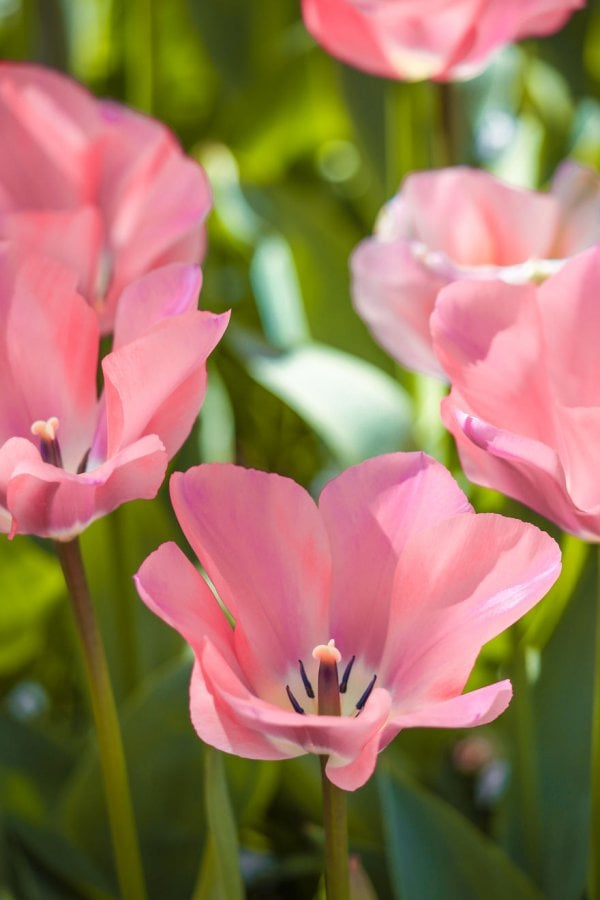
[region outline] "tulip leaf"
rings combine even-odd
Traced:
[[[13,674],[33,660],[43,647],[44,639],[44,623],[47,616],[65,594],[62,575],[56,558],[25,537],[18,537],[9,544],[3,536],[0,540],[0,613],[0,677]]]
[[[209,831],[199,883],[192,900],[242,900],[244,892],[240,871],[239,846],[236,825],[227,785],[223,753],[207,745],[204,750],[206,811]]]
[[[249,372],[254,379],[285,402],[309,424],[342,465],[351,465],[376,454],[394,451],[406,443],[410,427],[411,405],[405,392],[392,378],[365,361],[328,346],[310,342],[285,353],[273,353],[248,340],[240,341],[238,330],[235,342],[245,360]]]
[[[309,333],[297,276],[291,251],[286,241],[281,236],[271,235],[259,241],[253,257],[250,270],[250,276],[265,334],[271,345],[280,349],[287,349],[308,339]]]
[[[385,771],[382,765],[377,775],[387,848],[388,867],[395,898],[406,900],[422,900],[426,897],[438,897],[447,900],[521,900],[542,900],[541,895],[532,883],[491,840],[486,837],[460,813],[444,801],[396,773]]]

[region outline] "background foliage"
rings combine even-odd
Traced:
[[[399,370],[374,343],[350,305],[347,260],[354,245],[371,231],[377,211],[408,170],[459,162],[483,166],[517,184],[541,187],[566,155],[597,168],[600,162],[600,4],[594,0],[555,37],[506,49],[481,78],[459,85],[392,84],[346,68],[315,46],[302,25],[297,0],[154,0],[0,0],[0,54],[6,58],[36,60],[72,74],[98,95],[121,99],[164,120],[208,171],[215,192],[201,306],[218,311],[233,308],[232,324],[211,362],[209,394],[198,426],[172,465],[176,470],[207,460],[234,461],[287,474],[315,491],[342,467],[392,449],[427,449],[459,473],[453,449],[438,420],[439,385]],[[350,841],[380,898],[467,900],[471,898],[579,900],[584,892],[587,839],[595,562],[583,544],[566,538],[564,574],[548,599],[517,627],[485,648],[472,680],[476,685],[510,674],[518,692],[506,716],[478,732],[404,732],[382,756],[376,777],[350,797]],[[190,658],[177,636],[149,613],[135,596],[130,577],[147,554],[166,538],[183,544],[164,489],[155,503],[132,503],[90,527],[82,538],[86,563],[104,631],[121,711],[151,898],[235,898],[240,890],[231,868],[237,834],[245,888],[251,898],[312,898],[319,889],[322,844],[318,760],[307,757],[279,764],[221,758],[195,738],[186,710]],[[0,898],[113,898],[117,892],[85,692],[58,563],[42,541],[0,541]],[[477,510],[501,510],[553,529],[514,503],[466,484]]]

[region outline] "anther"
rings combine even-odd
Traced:
[[[295,712],[299,714],[305,714],[305,710],[303,708],[299,703],[290,689],[288,685],[286,685],[286,692],[292,706]]]
[[[375,684],[377,677],[375,673],[372,678],[367,687],[359,699],[356,704],[356,709],[360,712],[364,707],[372,691]]]
[[[39,438],[40,444],[40,452],[41,456],[44,461],[60,468],[63,468],[62,458],[58,441],[56,436],[59,426],[59,422],[58,418],[53,416],[46,420],[35,420],[31,426],[31,434]]]
[[[353,655],[346,667],[339,685],[339,693],[345,693],[347,689],[348,682],[354,662],[356,657]]]
[[[312,685],[308,677],[304,666],[302,660],[298,660],[302,681],[307,695],[310,699],[314,699],[315,695]]]

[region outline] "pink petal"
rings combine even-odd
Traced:
[[[442,519],[472,510],[469,503],[448,471],[433,459],[419,453],[378,456],[347,470],[327,485],[321,494],[319,506],[331,544],[333,580],[331,591],[330,631],[344,658],[360,652],[361,657],[375,668],[380,659],[389,625],[391,590],[398,557],[410,535]]]
[[[180,525],[237,624],[234,634],[236,653],[244,672],[255,692],[268,695],[275,682],[284,690],[291,666],[296,667],[299,659],[309,662],[313,647],[329,639],[327,610],[330,576],[330,563],[326,536],[316,508],[308,494],[291,480],[262,472],[215,464],[192,468],[185,474],[175,473],[171,480],[171,498]]]
[[[507,266],[523,262],[531,258],[548,256],[554,241],[558,223],[559,208],[555,198],[549,194],[542,194],[513,187],[485,172],[460,166],[428,172],[415,173],[406,178],[401,194],[412,219],[413,238],[421,241],[431,250],[443,251],[454,263],[464,266]]]
[[[486,724],[497,718],[508,706],[512,697],[511,681],[505,680],[468,693],[446,699],[436,703],[425,704],[413,710],[393,714],[386,736],[386,743],[402,729],[412,727],[430,727],[457,728],[474,727]]]
[[[29,210],[10,213],[2,217],[2,236],[6,238],[21,250],[28,250],[49,257],[63,264],[78,274],[77,290],[87,297],[92,297],[97,277],[97,270],[104,238],[102,222],[97,208],[90,206],[83,206],[70,210],[45,210],[39,211]]]
[[[535,285],[510,285],[499,282],[463,282],[452,283],[440,292],[431,321],[431,330],[435,352],[452,384],[459,386],[461,396],[466,404],[465,411],[473,411],[479,418],[492,422],[496,426],[551,445],[554,441],[555,427],[552,416],[546,367],[547,358],[540,330]]]
[[[391,242],[369,239],[358,245],[351,258],[353,302],[356,310],[366,322],[378,342],[399,362],[408,368],[443,378],[444,373],[433,352],[429,328],[429,320],[438,292],[447,282],[417,261],[408,242],[400,240]]]
[[[86,133],[94,124],[93,99],[83,88],[68,79],[42,67],[3,62],[0,69],[0,130],[3,136],[0,151],[2,187],[9,197],[9,209],[67,209],[90,199],[86,181],[90,170]]]
[[[158,321],[146,334],[105,357],[102,364],[105,383],[107,434],[105,459],[145,434],[157,434],[165,446],[170,459],[188,435],[196,418],[206,390],[206,359],[221,338],[229,320],[229,314],[217,315],[205,312],[190,312]],[[104,453],[101,430],[91,452],[91,458],[102,460]]]
[[[588,539],[595,533],[600,533],[600,518],[587,515],[575,508],[567,492],[565,472],[556,451],[545,444],[496,427],[464,412],[466,404],[454,388],[449,398],[442,402],[442,419],[456,439],[462,466],[469,480],[500,491],[521,501],[575,535]]]
[[[20,533],[52,538],[58,540],[70,540],[97,518],[106,514],[125,502],[138,498],[153,499],[165,475],[167,459],[163,446],[156,436],[150,435],[124,449],[94,471],[75,475],[42,461],[38,455],[24,454],[16,438],[0,447],[0,476],[12,463],[14,467],[6,488],[6,504],[14,519],[14,529]]]
[[[238,730],[228,747],[216,742],[224,740],[224,729],[214,722],[193,714],[194,724],[200,736],[209,743],[242,756],[255,756],[264,740],[268,741],[270,752],[279,754],[261,758],[281,758],[295,756],[303,752],[329,755],[328,774],[334,783],[338,771],[346,789],[355,789],[367,780],[374,768],[375,760],[371,744],[364,750],[364,761],[359,762],[363,749],[372,740],[376,741],[388,718],[391,702],[390,694],[380,689],[374,690],[362,713],[358,717],[336,716],[300,715],[292,710],[263,701],[252,694],[241,684],[211,645],[207,644],[199,661],[205,682],[199,689],[213,695],[218,720],[233,721]],[[351,763],[355,763],[354,772],[349,771],[345,779],[343,769]],[[280,684],[281,702],[286,703],[285,686]],[[192,693],[192,712],[198,693]]]
[[[198,266],[176,263],[172,263],[145,275],[128,285],[120,296],[114,328],[113,351],[140,337],[154,325],[165,318],[196,310],[203,274]]]
[[[153,612],[181,634],[194,650],[197,655],[201,654],[205,639],[209,640],[237,675],[241,676],[233,651],[233,630],[212,592],[202,576],[174,543],[169,542],[162,545],[144,561],[134,579],[140,597]]]
[[[560,573],[560,549],[552,538],[532,525],[497,515],[467,514],[453,517],[411,535],[400,558],[392,591],[389,634],[378,672],[383,683],[393,691],[395,709],[415,706],[420,701],[446,699],[462,691],[482,646],[520,618],[545,595]]]
[[[600,356],[598,350],[600,335],[600,308],[597,300],[600,289],[600,247],[594,247],[572,258],[554,275],[546,280],[538,289],[537,304],[548,362],[552,391],[562,404],[570,406],[600,406]]]
[[[6,398],[0,421],[0,440],[6,440],[10,435],[30,437],[30,426],[35,421],[58,417],[60,424],[59,440],[65,468],[75,471],[90,444],[96,411],[96,365],[99,334],[95,316],[84,300],[74,289],[76,275],[59,264],[41,257],[28,256],[22,261],[11,255],[3,257],[0,263],[0,325],[0,373]]]

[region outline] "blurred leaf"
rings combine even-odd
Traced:
[[[202,851],[205,819],[203,795],[203,746],[195,734],[189,718],[189,700],[190,660],[179,660],[158,670],[153,677],[148,679],[122,719],[122,728],[136,818],[139,825],[144,867],[151,899],[188,900]],[[77,844],[104,870],[112,870],[112,855],[106,823],[97,756],[91,744],[73,777],[65,797],[65,809],[69,830]]]
[[[11,853],[18,852],[21,857],[19,865],[21,880],[25,880],[27,887],[23,899],[30,896],[46,900],[53,898],[61,900],[68,896],[86,898],[90,900],[105,900],[114,896],[106,882],[89,860],[76,848],[53,830],[26,822],[14,816],[7,816],[6,821],[7,839],[12,847]]]
[[[205,799],[209,833],[200,880],[192,900],[240,900],[245,896],[240,871],[240,858],[236,824],[229,796],[226,778],[223,755],[216,749],[206,746],[204,750],[205,780]]]
[[[214,364],[209,363],[208,388],[202,408],[198,434],[198,445],[201,462],[235,462],[235,423],[232,405],[224,382]]]
[[[239,331],[228,333],[254,379],[279,397],[307,421],[344,467],[377,454],[397,450],[405,441],[410,428],[411,408],[407,394],[388,376],[367,362],[325,345],[308,343],[282,354],[275,354],[261,347]]]
[[[0,541],[0,625],[0,677],[12,674],[31,662],[42,648],[45,637],[44,623],[48,614],[62,597],[64,590],[62,574],[55,558],[26,537],[18,537],[9,543],[3,535]]]
[[[395,773],[385,772],[381,766],[377,776],[386,838],[387,856],[394,896],[403,900],[422,900],[426,897],[458,900],[542,900],[541,895],[521,871],[515,867],[496,845],[475,828],[468,820],[446,803]]]
[[[281,349],[287,349],[308,339],[309,333],[293,258],[288,244],[284,239],[276,235],[271,235],[260,240],[257,244],[251,264],[250,275],[265,335],[272,346]]]
[[[0,712],[0,768],[15,771],[27,776],[30,783],[35,786],[36,792],[46,808],[54,804],[72,768],[75,756],[75,748],[67,749],[37,729],[19,722]],[[2,805],[6,809],[6,801],[1,790]]]
[[[577,585],[589,556],[590,546],[583,541],[565,533],[562,537],[561,543],[562,559],[562,571],[560,577],[547,594],[542,602],[536,605],[527,616],[523,637],[523,641],[527,646],[544,647],[552,636]]]

